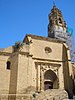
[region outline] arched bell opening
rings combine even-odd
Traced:
[[[51,89],[57,89],[58,87],[58,79],[56,74],[51,70],[47,70],[44,74],[44,90]]]

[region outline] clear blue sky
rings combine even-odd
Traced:
[[[0,0],[0,48],[9,47],[7,46],[15,45],[13,44],[17,41],[22,41],[26,34],[28,33],[37,35],[46,36],[47,36],[48,32],[47,34],[48,17],[48,15],[53,5],[53,0]],[[69,27],[73,28],[73,33],[74,41],[75,43],[75,0],[56,0],[56,2],[55,2],[57,7],[62,11],[63,16]]]

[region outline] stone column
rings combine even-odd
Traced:
[[[58,71],[59,73],[59,78],[58,76],[59,80],[59,89],[64,89],[64,81],[63,70],[63,66],[62,64]]]
[[[41,68],[41,91],[44,91],[44,73]],[[42,66],[41,65],[41,67],[42,67]]]
[[[40,65],[36,66],[38,67],[37,70],[37,79],[38,83],[37,81],[38,85],[38,92],[40,92]]]

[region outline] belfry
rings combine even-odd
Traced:
[[[57,34],[54,32],[58,31],[56,32],[60,31],[58,30],[62,31],[62,35],[65,31],[66,32],[67,25],[66,24],[66,23],[63,18],[61,11],[54,5],[52,9],[50,14],[49,15],[49,19],[48,32],[48,37],[52,37],[52,38],[56,37]]]

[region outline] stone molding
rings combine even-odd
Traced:
[[[4,52],[0,52],[0,55],[7,56],[9,56],[13,53]]]
[[[31,58],[35,60],[45,61],[56,62],[65,62],[62,60],[57,60],[45,59],[33,57]]]

